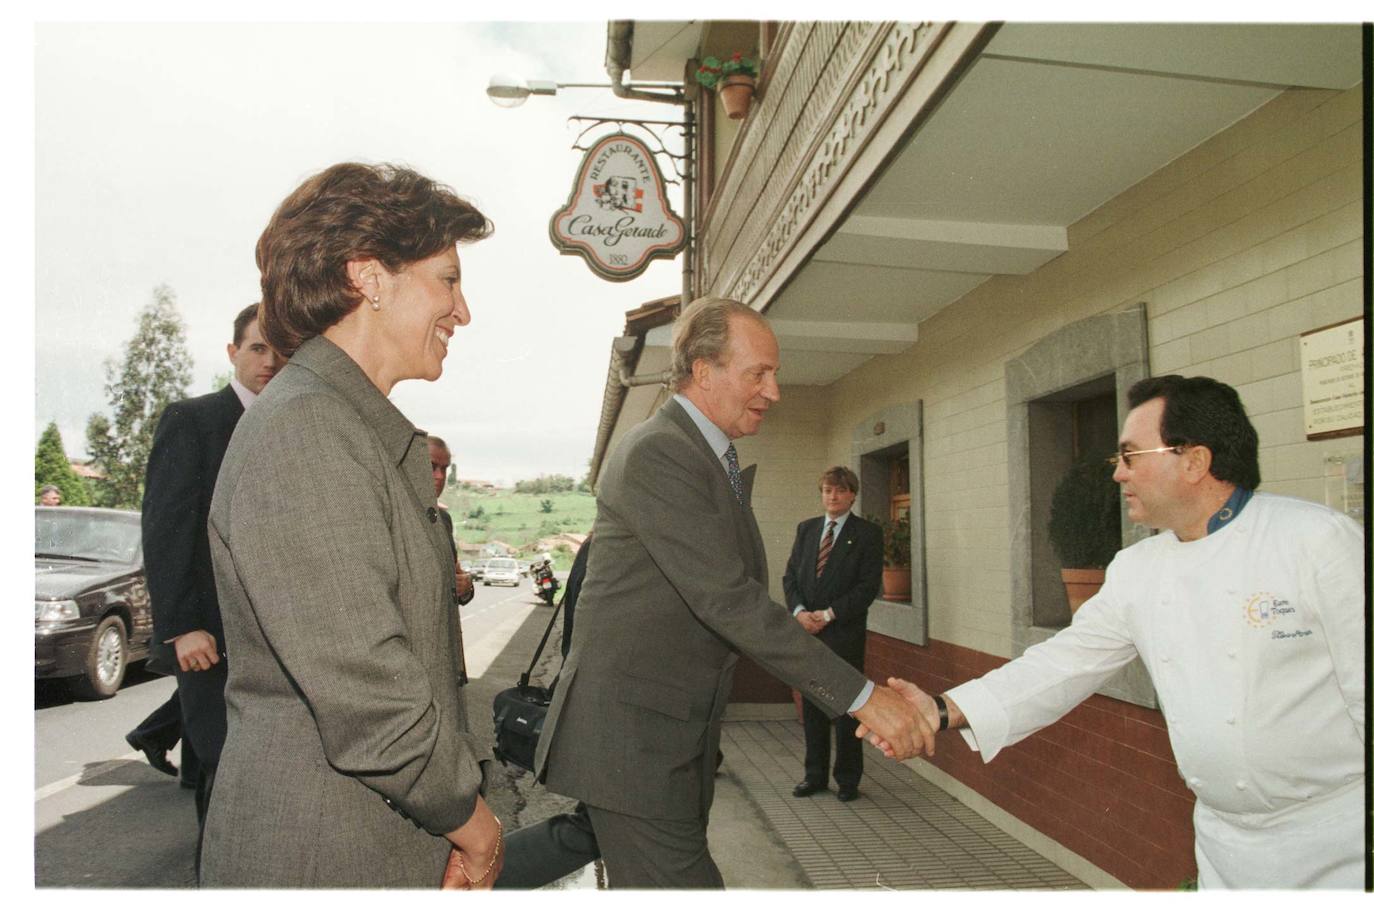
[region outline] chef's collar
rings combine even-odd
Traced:
[[[1244,487],[1236,486],[1231,495],[1221,508],[1208,519],[1206,529],[1208,535],[1215,533],[1235,518],[1253,495],[1253,491]]]

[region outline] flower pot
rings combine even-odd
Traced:
[[[884,567],[882,576],[883,600],[896,601],[909,601],[911,597],[911,568]]]
[[[717,90],[728,117],[735,120],[744,118],[748,111],[755,89],[755,79],[751,75],[733,74],[723,79],[717,86]]]
[[[1061,572],[1061,578],[1064,583],[1071,613],[1075,613],[1084,602],[1098,592],[1105,579],[1105,569],[1086,569],[1064,568]]]

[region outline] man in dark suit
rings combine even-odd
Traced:
[[[868,608],[880,591],[882,574],[882,533],[880,527],[851,513],[859,488],[858,476],[847,467],[833,466],[820,476],[820,489],[825,515],[801,522],[782,581],[787,602],[799,624],[856,669],[863,670]],[[804,779],[792,790],[795,797],[805,797],[826,788],[830,754],[831,717],[809,700],[802,701],[806,749]],[[834,720],[835,752],[834,773],[839,801],[848,802],[858,797],[858,786],[863,770],[862,741],[854,735],[857,725],[848,715]]]
[[[220,465],[239,418],[282,365],[281,357],[264,342],[257,320],[257,303],[242,310],[233,323],[233,342],[226,348],[234,370],[228,385],[215,393],[172,403],[162,413],[147,464],[142,512],[142,539],[147,582],[154,613],[154,642],[157,652],[174,668],[181,705],[182,740],[191,744],[200,765],[196,789],[197,815],[202,827],[226,730],[224,688],[227,677],[227,659],[207,532],[208,513]]]
[[[851,712],[874,732],[896,739],[898,758],[933,751],[933,725],[889,688],[875,685],[798,627],[788,611],[768,597],[765,549],[750,505],[754,468],[740,469],[732,439],[756,433],[768,408],[781,397],[776,380],[780,349],[765,319],[742,303],[708,297],[692,302],[678,318],[673,337],[673,377],[677,393],[650,419],[629,432],[607,459],[598,482],[596,527],[570,651],[546,719],[534,766],[551,790],[585,802],[612,887],[722,887],[723,882],[705,841],[721,723],[739,653],[748,655],[780,679],[794,685],[833,717]]]

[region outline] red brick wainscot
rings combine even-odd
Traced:
[[[932,763],[1019,819],[1136,889],[1172,889],[1196,875],[1192,813],[1194,798],[1178,774],[1160,712],[1095,694],[1058,722],[1005,749],[988,765],[955,734],[942,735]],[[869,632],[866,651],[866,672],[879,684],[891,675],[903,678],[932,693],[944,691],[1004,664],[1008,659],[933,640],[925,647]]]

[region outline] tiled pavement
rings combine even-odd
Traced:
[[[797,800],[790,792],[803,773],[803,737],[801,724],[791,718],[757,718],[749,716],[727,716],[722,737],[726,768],[768,820],[770,831],[783,841],[815,889],[885,888],[911,890],[950,889],[1001,890],[1015,889],[1084,890],[1087,886],[903,765],[886,759],[875,749],[865,746],[865,771],[858,800],[840,804],[832,790]]]

